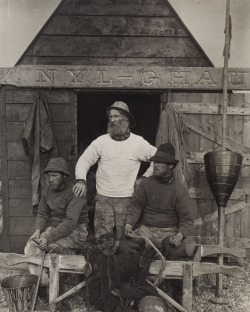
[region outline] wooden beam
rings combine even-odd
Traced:
[[[192,298],[193,290],[192,292],[193,287],[192,280],[193,280],[193,276],[192,263],[187,262],[183,267],[183,288],[182,293],[183,291],[182,300],[182,304],[183,306],[187,311],[192,312]]]
[[[10,68],[0,68],[0,85],[10,85],[26,87],[77,88],[119,88],[142,89],[159,89],[202,90],[222,90],[222,68],[204,67],[181,67],[137,66],[93,66],[59,65],[20,65]],[[234,90],[250,90],[250,68],[235,69],[233,68],[229,70],[229,89]]]
[[[222,141],[221,134],[219,133],[207,124],[203,124],[196,121],[192,118],[188,116],[183,114],[182,116],[187,127],[201,135],[214,142],[220,145],[222,145]],[[237,142],[228,137],[225,138],[226,142],[226,148],[232,151],[242,153],[250,153],[250,147],[243,144]]]
[[[202,114],[215,115],[222,114],[222,107],[217,104],[209,104],[209,105],[201,103],[173,103],[178,109],[179,112],[189,114]],[[227,108],[227,115],[236,115],[249,116],[250,114],[250,109],[249,107],[235,106],[230,106],[230,104]]]
[[[9,219],[9,196],[8,173],[8,164],[7,153],[8,155],[7,148],[6,135],[7,131],[6,116],[5,93],[5,87],[0,87],[0,155],[1,161],[0,174],[2,181],[1,187],[2,203],[2,209],[3,235],[2,239],[3,243],[3,252],[10,252],[10,239],[9,235],[10,230]]]
[[[212,199],[214,198],[209,188],[190,188],[189,191],[190,198],[197,199]],[[246,196],[249,196],[250,194],[250,189],[234,189],[234,190],[231,196],[230,195],[230,199],[240,201],[245,200]]]
[[[73,16],[69,15],[55,15],[42,33],[44,35],[51,35],[84,36],[107,36],[141,36],[154,37],[158,36],[160,37],[164,36],[175,37],[188,37],[188,33],[178,20],[176,16],[161,17],[145,16],[119,16],[115,15],[109,16],[101,16],[101,19],[96,16],[80,16],[78,14]],[[94,12],[96,13],[98,6],[95,6]],[[135,14],[139,14],[138,10]],[[121,3],[119,6],[122,9]]]
[[[203,226],[208,223],[216,221],[218,218],[218,211],[213,212],[203,217],[199,218],[198,217],[195,221],[194,219],[194,227],[199,227]],[[225,215],[229,215],[229,214],[245,209],[246,211],[249,207],[249,203],[243,202],[239,202],[231,206],[228,206],[225,211]]]
[[[49,294],[49,302],[51,302],[55,300],[58,297],[59,293],[59,256],[56,254],[51,254],[50,256],[49,254],[49,258],[50,266],[49,264],[50,271],[50,275]],[[54,305],[51,305],[52,310],[56,310],[56,304],[52,304]]]
[[[8,266],[5,262],[5,257],[9,254],[7,253],[0,253],[0,280],[2,280],[5,278],[15,275],[24,275],[28,273],[28,267],[27,263],[25,263],[13,266]]]
[[[235,266],[230,266],[218,265],[214,263],[199,262],[195,262],[189,261],[193,267],[193,277],[199,276],[205,274],[217,273],[226,274],[238,278],[245,278],[245,272],[242,268]],[[164,278],[170,279],[177,278],[183,278],[183,269],[185,264],[187,264],[187,261],[166,261],[166,266],[162,276]],[[158,275],[161,269],[162,265],[162,260],[156,260],[150,264],[149,270],[149,274],[154,275]]]
[[[72,273],[79,273],[84,274],[86,271],[86,267],[87,265],[89,269],[89,265],[86,260],[84,256],[78,255],[60,255],[58,256],[59,262],[59,267],[60,271],[65,270],[66,270],[70,273],[72,270]],[[11,253],[5,257],[5,263],[10,266],[22,263],[30,263],[39,265],[41,262],[41,257],[40,255],[36,255],[26,256],[21,254]],[[50,268],[50,255],[46,255],[44,263],[44,267]]]
[[[250,239],[248,238],[241,238],[229,237],[225,237],[224,240],[224,246],[227,247],[231,248],[235,247],[247,249],[247,257],[249,253],[248,250],[249,248],[250,250]],[[216,245],[217,243],[217,237],[215,236],[198,236],[200,237],[194,236],[188,236],[185,240],[185,244],[195,244],[197,240],[198,240],[197,244]]]
[[[77,5],[77,3],[75,0],[71,0],[66,2],[62,3],[60,10],[60,14],[65,15],[71,15],[75,16],[77,15],[82,16],[89,15],[93,15],[94,11],[96,16],[115,15],[120,16],[134,16],[136,11],[136,15],[141,16],[148,16],[146,15],[155,16],[172,16],[173,14],[172,10],[165,3],[163,4],[156,5],[149,2],[145,3],[145,4],[140,1],[123,1],[118,4],[120,5],[115,5],[110,1],[105,1],[99,5],[93,1],[89,1],[83,2],[81,0],[81,5]]]

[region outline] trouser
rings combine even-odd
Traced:
[[[48,244],[48,249],[53,252],[57,252],[57,250],[63,250],[63,249],[67,250],[67,249],[71,250],[80,249],[84,247],[85,243],[87,240],[88,234],[88,230],[86,224],[78,224],[76,228],[74,229],[72,233],[54,242]],[[52,229],[54,229],[53,227],[49,227],[39,236],[42,238],[44,234],[50,234]]]
[[[67,236],[56,241],[48,244],[48,250],[53,253],[64,254],[75,254],[75,250],[82,248],[87,240],[88,233],[86,224],[78,224],[76,228],[72,233]],[[25,247],[24,252],[26,256],[35,255],[33,254],[42,256],[43,252],[33,240],[29,240]],[[49,281],[49,277],[48,270],[44,268],[42,272],[41,281],[41,285],[48,285]],[[28,264],[28,267],[30,274],[38,275],[39,271],[39,266],[31,264]],[[50,227],[39,236],[43,238],[43,234],[50,232],[52,228]]]
[[[144,225],[140,225],[135,229],[134,233],[138,238],[134,239],[129,238],[122,241],[120,245],[120,250],[125,253],[128,251],[132,253],[137,250],[141,250],[142,243],[140,239],[141,238],[145,237],[150,239],[156,247],[162,251],[162,253],[167,260],[187,260],[187,255],[184,242],[182,241],[180,245],[177,247],[170,244],[170,238],[177,233],[177,228],[174,227],[170,228],[161,228],[151,227]],[[148,245],[146,241],[146,247],[151,247]]]
[[[119,242],[124,236],[125,221],[127,210],[130,204],[131,197],[122,198],[118,198],[108,197],[100,195],[96,195],[95,217],[94,220],[95,237],[97,240],[101,237],[107,235],[113,235],[113,230],[115,226],[116,232],[116,238]]]
[[[175,260],[179,261],[183,260],[187,260],[187,255],[184,242],[182,241],[180,245],[176,247],[170,244],[170,238],[177,233],[177,228],[161,228],[151,227],[143,225],[139,225],[133,233],[139,237],[146,237],[150,239],[158,249],[160,249],[164,257],[168,260]],[[121,243],[118,250],[122,253],[128,253],[133,254],[141,251],[142,247],[142,243],[141,239],[135,238],[137,239],[125,238]],[[182,280],[172,280],[173,292],[173,299],[181,305],[182,299]],[[146,242],[146,247],[150,247]]]

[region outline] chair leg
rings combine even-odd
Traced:
[[[192,267],[192,263],[186,263],[185,265],[184,263],[183,274],[183,289],[182,304],[183,308],[187,310],[188,312],[192,312],[192,286],[193,280]]]
[[[57,254],[51,254],[50,257],[50,276],[49,295],[49,302],[51,302],[57,298],[59,294],[59,258]],[[50,307],[51,312],[52,311],[56,310],[56,304],[52,304]]]

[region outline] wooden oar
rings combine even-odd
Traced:
[[[204,274],[211,274],[215,273],[222,274],[226,274],[232,276],[236,278],[245,278],[246,274],[244,270],[242,268],[235,266],[228,266],[220,265],[212,263],[194,263],[193,266],[193,275],[194,277],[197,276]]]
[[[216,273],[227,274],[234,277],[239,278],[245,278],[245,272],[242,268],[235,266],[229,266],[219,265],[212,263],[206,263],[192,262],[193,273],[193,277],[195,277],[204,274],[209,274]],[[183,277],[183,267],[188,261],[166,261],[166,266],[161,277],[163,278]],[[160,260],[156,260],[150,264],[149,270],[149,274],[158,275],[160,271],[162,266],[162,262]]]
[[[85,274],[86,269],[86,267],[89,275],[89,264],[84,257],[85,256],[75,255],[59,255],[59,266],[60,270],[71,270],[75,272]],[[27,256],[19,254],[11,253],[6,256],[4,260],[6,264],[10,266],[22,263],[29,263],[33,264],[40,265],[41,260],[40,255],[33,255]],[[49,268],[50,264],[49,257],[50,256],[46,254],[44,262],[44,267]]]

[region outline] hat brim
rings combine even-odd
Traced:
[[[166,153],[162,153],[165,155],[159,155],[159,150],[154,156],[149,159],[149,161],[157,162],[161,162],[177,165],[179,162],[179,160],[177,160],[172,157]]]
[[[55,167],[47,167],[43,172],[43,173],[47,173],[46,174],[50,172],[58,172],[64,174],[68,176],[70,176],[70,174],[67,170],[63,170]]]
[[[119,107],[111,106],[113,107],[109,106],[111,107],[106,108],[106,111],[115,110],[121,111],[123,113],[130,119],[130,127],[133,128],[134,128],[136,124],[135,119],[133,115],[127,111]]]

